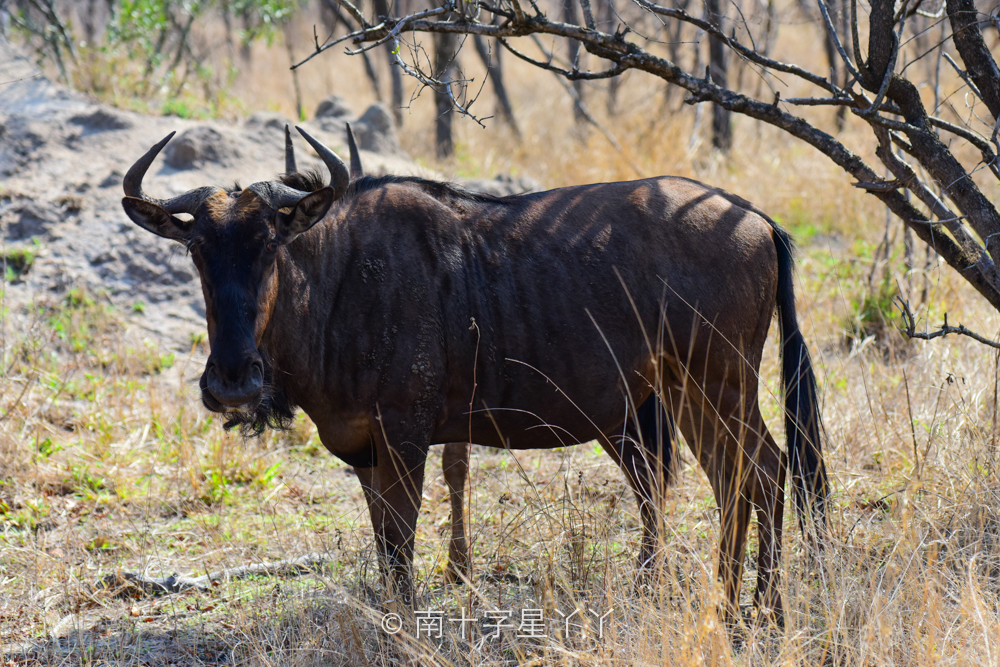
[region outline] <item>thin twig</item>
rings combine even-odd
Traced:
[[[982,101],[982,95],[978,88],[969,76],[967,72],[962,69],[946,51],[943,54],[944,59],[948,62],[968,86],[973,93]]]
[[[639,6],[655,14],[679,20],[692,25],[722,41],[740,56],[753,63],[768,69],[795,75],[828,91],[836,93],[840,91],[830,80],[815,74],[796,65],[780,62],[767,57],[758,52],[743,45],[733,37],[729,36],[717,26],[710,22],[693,16],[681,9],[660,6],[646,0],[632,0]]]
[[[931,340],[951,334],[963,335],[996,349],[1000,349],[1000,343],[980,335],[961,324],[957,327],[949,325],[947,319],[947,313],[944,314],[943,323],[935,332],[916,332],[915,318],[910,308],[909,303],[900,296],[895,296],[894,303],[902,316],[904,324],[900,331],[910,339]]]
[[[834,27],[824,0],[817,0],[829,35],[848,70],[854,78],[860,81],[861,76],[847,54]]]

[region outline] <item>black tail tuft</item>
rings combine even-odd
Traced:
[[[772,222],[778,259],[778,285],[776,305],[778,310],[780,326],[788,459],[796,506],[803,529],[809,519],[820,533],[826,526],[826,502],[830,490],[822,454],[820,437],[821,423],[816,382],[809,354],[797,322],[793,281],[794,266],[792,241],[787,233]]]
[[[659,461],[664,482],[669,485],[675,480],[675,469],[676,425],[654,391],[637,409],[635,421],[629,419],[626,428],[626,434],[641,442],[644,449],[651,455],[648,460]],[[635,438],[635,429],[637,425],[639,438]]]

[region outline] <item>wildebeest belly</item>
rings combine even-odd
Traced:
[[[453,333],[462,343],[449,345],[451,376],[447,420],[436,437],[441,440],[468,439],[470,428],[476,443],[520,449],[568,446],[618,432],[629,411],[630,402],[641,403],[654,384],[653,367],[654,350],[648,349],[643,329],[656,326],[658,308],[657,299],[640,298],[646,311],[654,311],[644,318],[639,317],[613,269],[595,266],[583,274],[561,263],[541,264],[519,276],[494,277],[468,304],[467,325]]]

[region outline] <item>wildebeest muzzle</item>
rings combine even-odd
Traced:
[[[232,355],[218,355],[214,354],[210,356],[200,382],[203,404],[210,410],[216,412],[251,412],[261,403],[264,386],[264,365],[259,353],[254,349],[252,354]]]

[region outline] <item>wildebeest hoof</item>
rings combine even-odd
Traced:
[[[445,572],[444,579],[445,584],[465,585],[468,582],[470,574],[469,568],[467,564],[461,564],[456,566],[450,562]]]

